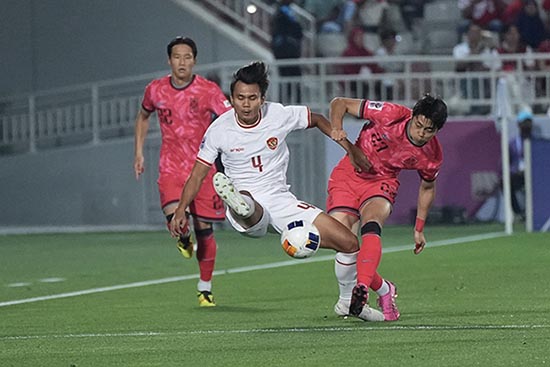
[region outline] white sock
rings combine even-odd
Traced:
[[[211,281],[207,281],[199,280],[197,287],[197,288],[199,292],[206,291],[211,292],[212,287],[212,283]]]
[[[380,296],[383,296],[387,294],[390,290],[388,283],[384,280],[383,279],[382,286],[377,290],[374,291]]]
[[[351,298],[353,289],[356,283],[356,279],[357,275],[356,266],[358,251],[353,253],[347,253],[337,252],[335,258],[335,274],[338,282],[339,288],[339,298],[348,302]]]

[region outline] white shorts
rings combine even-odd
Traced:
[[[322,210],[313,205],[303,201],[298,200],[289,190],[284,192],[270,193],[263,196],[259,195],[253,198],[264,208],[264,213],[260,221],[250,228],[245,228],[235,221],[228,209],[226,212],[226,217],[235,230],[245,235],[253,237],[261,237],[265,235],[270,228],[276,232],[281,233],[288,223],[298,220],[305,220],[313,223]]]

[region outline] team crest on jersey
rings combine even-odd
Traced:
[[[416,157],[412,156],[404,160],[403,163],[405,167],[413,167],[418,163],[418,159]]]
[[[231,103],[227,100],[225,100],[224,99],[223,104],[226,108],[228,108],[232,107]]]
[[[278,138],[276,137],[270,137],[266,142],[267,145],[269,149],[274,150],[277,148],[278,144]]]
[[[198,101],[195,97],[191,97],[190,101],[190,105],[189,106],[192,113],[194,113],[198,112]]]
[[[384,103],[385,102],[373,101],[369,101],[368,106],[367,108],[370,109],[381,111],[383,107]]]

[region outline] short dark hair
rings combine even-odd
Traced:
[[[446,121],[448,116],[446,103],[439,97],[434,97],[426,93],[414,106],[412,116],[423,115],[428,119],[432,121],[433,125],[437,130],[441,129]]]
[[[172,51],[172,49],[175,45],[182,44],[188,45],[192,50],[192,52],[195,59],[197,56],[197,47],[195,42],[190,38],[181,36],[177,36],[176,38],[172,39],[168,45],[167,46],[167,53],[169,57],[171,57]]]
[[[256,61],[242,67],[233,74],[233,81],[231,82],[230,91],[232,96],[236,82],[240,81],[246,84],[258,84],[260,88],[261,97],[264,97],[267,91],[269,85],[268,74],[268,70],[266,65],[261,61]]]

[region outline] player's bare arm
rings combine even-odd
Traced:
[[[422,180],[419,189],[417,208],[417,214],[414,231],[415,248],[413,253],[418,254],[423,250],[426,243],[424,232],[424,223],[427,218],[429,210],[434,200],[436,192],[436,186],[435,181],[430,181]]]
[[[170,232],[173,237],[178,237],[183,234],[181,229],[186,227],[187,217],[185,213],[186,209],[196,196],[198,193],[202,184],[211,167],[197,161],[196,161],[191,172],[190,176],[183,189],[178,206],[175,211],[170,224]]]
[[[336,97],[331,101],[330,106],[330,113],[329,113],[332,130],[330,135],[333,140],[338,141],[342,140],[347,138],[347,134],[343,128],[343,120],[346,113],[350,114],[358,118],[360,113],[359,109],[361,104],[362,99],[355,99],[340,97]]]
[[[352,144],[347,137],[345,137],[339,140],[333,139],[348,153],[351,162],[355,169],[360,172],[364,170],[368,170],[371,166],[370,162],[361,149]],[[312,126],[316,126],[320,130],[327,136],[330,138],[334,138],[331,135],[333,131],[330,122],[323,115],[315,113],[311,113],[311,120]]]
[[[134,161],[134,171],[137,180],[139,177],[145,170],[144,161],[143,148],[145,140],[149,126],[149,121],[150,113],[142,108],[140,108],[135,121]]]

